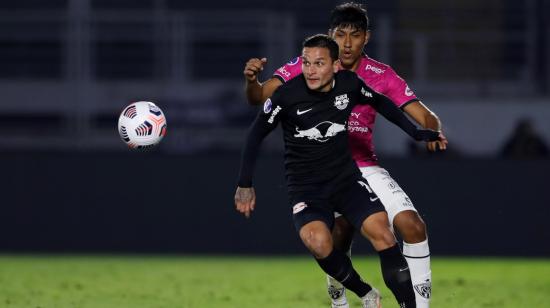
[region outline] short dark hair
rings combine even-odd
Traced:
[[[331,37],[325,34],[317,34],[307,38],[303,42],[302,47],[313,47],[328,48],[332,61],[335,61],[339,59],[339,47],[335,40]]]
[[[353,2],[349,2],[336,6],[331,13],[330,22],[330,29],[333,30],[340,26],[344,28],[351,27],[360,30],[369,31],[369,21],[366,8],[361,4]]]

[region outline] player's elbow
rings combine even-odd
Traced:
[[[265,101],[264,96],[263,94],[248,94],[247,97],[247,103],[252,106],[256,106],[260,105]]]

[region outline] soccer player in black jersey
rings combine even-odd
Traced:
[[[278,88],[271,98],[267,100],[252,126],[244,149],[235,201],[238,211],[249,217],[255,206],[255,194],[252,185],[252,178],[255,161],[262,139],[281,122],[284,133],[286,178],[293,212],[294,223],[301,239],[323,270],[361,298],[364,308],[380,307],[378,291],[363,281],[354,269],[350,260],[344,253],[333,248],[331,231],[334,221],[333,211],[338,211],[360,231],[372,244],[380,257],[384,281],[396,298],[401,307],[415,307],[415,297],[407,264],[397,245],[389,226],[388,216],[378,198],[363,179],[359,170],[352,158],[347,139],[347,121],[353,106],[357,103],[370,105],[416,140],[433,141],[439,139],[439,133],[429,130],[418,130],[391,101],[369,88],[355,73],[348,71],[338,71],[338,45],[332,38],[321,34],[305,39],[302,50],[303,74]]]

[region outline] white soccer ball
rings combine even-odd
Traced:
[[[161,109],[152,102],[140,101],[131,104],[124,109],[120,115],[118,123],[118,128],[121,139],[131,148],[141,149],[153,147],[159,143],[166,134],[167,124],[165,116]]]

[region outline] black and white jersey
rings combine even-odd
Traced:
[[[284,136],[285,150],[285,164],[288,188],[291,192],[319,186],[337,179],[344,179],[352,177],[360,177],[360,173],[353,159],[348,145],[347,122],[353,107],[357,104],[370,104],[379,112],[401,127],[413,137],[417,129],[390,100],[372,90],[354,73],[350,71],[336,72],[332,89],[326,93],[308,89],[303,75],[293,79],[277,89],[271,98],[267,100],[251,127],[243,155],[239,183],[241,187],[251,187],[254,164],[261,140],[281,122]]]

